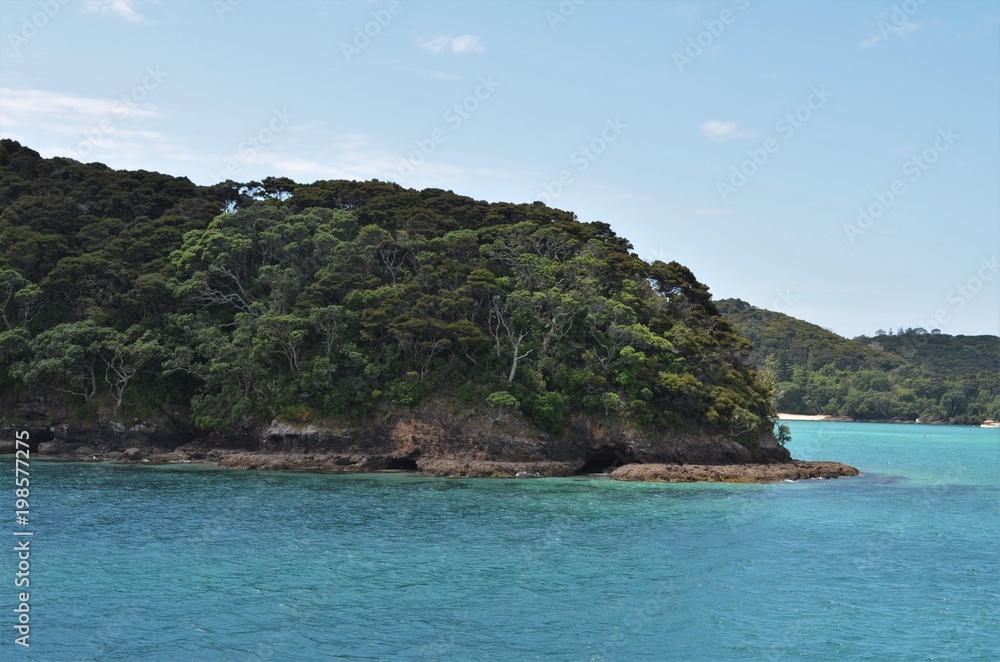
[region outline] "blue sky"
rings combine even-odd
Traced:
[[[1000,3],[989,1],[675,2],[590,0],[508,1],[35,0],[0,3],[0,133],[43,153],[186,176],[200,184],[283,175],[302,182],[333,178],[392,180],[413,188],[438,187],[490,201],[545,202],[612,225],[644,259],[676,260],[690,267],[718,298],[736,297],[810,321],[849,337],[894,327],[935,327],[952,334],[1000,334]]]

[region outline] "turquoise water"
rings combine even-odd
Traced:
[[[791,422],[795,457],[844,461],[867,472],[860,478],[767,485],[629,484],[597,479],[447,480],[404,475],[346,476],[235,472],[206,468],[32,462],[31,649],[13,645],[14,553],[2,554],[0,602],[4,609],[0,659],[67,660],[559,659],[850,660],[921,659],[987,660],[1000,658],[998,569],[1000,529],[1000,430],[919,426]]]

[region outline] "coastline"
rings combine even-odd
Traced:
[[[806,415],[800,414],[778,413],[777,416],[778,420],[786,421],[818,421],[831,420],[831,417],[827,415]]]
[[[423,476],[449,478],[533,478],[607,475],[611,480],[627,482],[681,482],[771,483],[815,479],[831,479],[862,475],[858,469],[836,462],[792,460],[784,463],[702,464],[655,463],[630,463],[619,466],[607,473],[581,473],[579,463],[547,461],[522,462],[439,458],[415,461],[414,466],[378,467],[372,466],[359,457],[346,457],[334,454],[286,452],[276,453],[220,449],[205,451],[188,451],[179,448],[169,453],[144,454],[136,448],[119,451],[105,451],[81,447],[74,452],[46,452],[39,455],[51,460],[157,465],[207,464],[226,469],[250,471],[297,471],[336,474],[361,474],[400,470],[416,472]]]
[[[10,423],[0,424],[0,453],[11,452],[7,431],[24,427],[31,433],[31,455],[72,460],[162,464],[211,463],[226,469],[350,473],[369,473],[390,470],[415,471],[427,476],[459,478],[513,478],[609,475],[613,480],[681,482],[769,482],[859,475],[858,469],[835,463],[796,461],[771,434],[739,443],[725,437],[681,430],[656,435],[622,422],[584,417],[570,418],[566,435],[555,438],[517,421],[497,425],[438,406],[427,406],[389,421],[341,427],[327,421],[301,425],[277,421],[238,429],[207,433],[136,420],[129,425],[101,417],[95,424],[18,425]]]
[[[952,426],[957,427],[982,427],[977,424],[956,423],[934,420],[930,421],[895,419],[856,419],[845,416],[829,415],[808,415],[800,414],[778,413],[777,418],[781,421],[815,421],[849,423],[862,423],[904,425]]]

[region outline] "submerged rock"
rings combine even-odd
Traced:
[[[854,467],[834,462],[810,462],[794,460],[787,463],[714,465],[650,464],[628,464],[614,470],[611,474],[612,480],[656,482],[696,482],[700,481],[746,483],[763,483],[822,478],[828,479],[860,475],[860,471]]]
[[[573,476],[582,465],[577,463],[551,462],[505,462],[474,460],[435,459],[417,462],[418,470],[427,475],[457,478],[481,478],[552,477]]]

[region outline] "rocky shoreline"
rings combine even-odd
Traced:
[[[617,468],[610,474],[613,480],[652,482],[719,482],[742,483],[768,483],[812,479],[833,479],[843,477],[859,476],[861,472],[857,469],[837,462],[813,462],[794,460],[790,463],[772,464],[708,465],[631,464]]]
[[[225,468],[240,470],[286,471],[303,471],[329,473],[370,473],[389,470],[411,470],[427,476],[454,478],[522,478],[567,477],[581,474],[579,463],[557,462],[514,462],[440,458],[417,461],[414,466],[387,466],[383,463],[370,461],[367,457],[305,453],[266,453],[230,450],[197,451],[179,448],[169,453],[144,454],[137,448],[107,452],[85,447],[71,452],[49,445],[40,449],[41,455],[56,459],[158,464],[209,463]],[[786,463],[711,465],[666,464],[658,463],[645,464],[631,463],[614,468],[608,475],[612,480],[635,482],[700,482],[767,483],[813,479],[831,479],[861,475],[859,469],[835,462],[812,462],[794,460]]]
[[[262,452],[231,449],[204,449],[199,446],[179,447],[169,452],[146,452],[135,446],[121,451],[99,449],[87,446],[68,447],[60,442],[41,442],[35,454],[55,459],[158,464],[209,463],[234,470],[301,471],[329,473],[371,473],[390,470],[410,470],[428,476],[452,478],[522,478],[565,477],[586,474],[580,462],[535,461],[525,462],[438,458],[416,460],[412,464],[361,455],[293,452]],[[697,464],[629,463],[604,471],[612,480],[638,482],[700,482],[767,483],[813,479],[831,479],[861,475],[859,469],[835,462],[812,462],[793,460],[789,462],[753,464]],[[5,444],[0,444],[0,453],[14,452]]]
[[[383,423],[341,428],[329,423],[298,425],[273,421],[268,425],[224,432],[203,432],[178,425],[133,420],[130,424],[102,418],[92,425],[0,421],[0,453],[13,453],[14,430],[29,430],[33,455],[76,460],[163,463],[205,462],[232,469],[361,473],[391,470],[414,471],[430,476],[461,478],[516,478],[608,474],[615,480],[681,482],[706,481],[743,482],[770,482],[859,475],[856,469],[838,463],[797,461],[770,435],[745,446],[721,436],[683,432],[653,437],[635,427],[581,417],[571,420],[566,435],[557,439],[515,421],[496,426],[466,412],[431,407]]]

